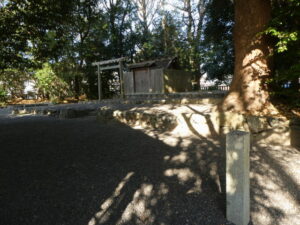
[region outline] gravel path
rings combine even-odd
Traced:
[[[155,110],[171,111],[177,115],[180,121],[179,126],[171,132],[158,133],[138,128],[134,129],[116,122],[101,124],[92,118],[71,119],[67,120],[40,116],[10,116],[10,109],[0,109],[0,225],[34,224],[43,225],[94,225],[98,224],[141,225],[153,224],[164,225],[220,225],[231,224],[224,219],[225,205],[225,170],[225,152],[223,136],[203,136],[206,126],[191,123],[193,118],[180,119],[180,115],[189,115],[188,107],[177,107],[170,105],[155,106]],[[251,217],[253,225],[300,225],[300,149],[281,145],[279,141],[264,143],[253,141],[251,151],[251,171],[250,175],[251,193]],[[198,111],[205,114],[210,112],[211,105],[196,105]],[[91,104],[89,105],[73,105],[79,109],[95,109],[103,105]],[[152,105],[139,105],[139,109],[154,110]],[[72,105],[52,106],[61,109],[72,107]],[[124,105],[122,109],[131,109],[133,105]],[[110,107],[120,107],[117,103]],[[268,138],[267,133],[261,138]]]
[[[82,119],[62,120],[48,117],[30,116],[6,118],[1,115],[0,121],[0,224],[7,225],[65,225],[126,224],[130,225],[139,224],[183,225],[188,224],[218,225],[227,224],[224,215],[224,195],[220,194],[224,189],[224,184],[219,182],[224,178],[222,147],[206,140],[197,141],[192,145],[183,148],[179,142],[172,147],[155,138],[151,138],[142,132],[118,123],[108,124],[100,124],[91,119]]]

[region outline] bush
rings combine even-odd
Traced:
[[[0,102],[6,102],[8,98],[7,92],[1,87],[0,88]]]
[[[51,100],[56,101],[56,99],[62,99],[70,95],[69,87],[67,83],[56,74],[51,67],[51,65],[47,63],[43,64],[43,68],[35,72],[36,87],[38,88],[40,94],[42,94],[44,98],[48,98]]]

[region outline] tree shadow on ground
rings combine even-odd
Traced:
[[[300,167],[293,167],[300,156],[299,152],[293,147],[282,146],[280,143],[287,142],[287,140],[282,140],[290,137],[281,134],[286,134],[286,129],[278,129],[271,131],[265,132],[259,135],[259,138],[252,136],[252,141],[250,155],[250,168],[251,174],[250,183],[251,209],[252,223],[257,224],[269,225],[292,224],[296,221],[300,222],[300,217],[296,218],[297,212],[300,213],[300,197],[299,180],[295,179],[297,175],[290,172]],[[219,135],[214,128],[213,124],[209,115],[199,112],[192,107],[188,106],[196,114],[201,115],[206,119],[206,124],[209,128],[211,136],[207,138],[213,138],[224,142],[225,136],[221,128]],[[183,115],[188,126],[192,132],[200,138],[203,138],[193,127],[188,117]],[[266,145],[263,140],[268,138],[273,135],[278,138],[270,142]],[[221,123],[228,119],[221,115],[220,116]],[[277,202],[280,198],[282,202]]]
[[[292,167],[296,164],[290,160],[292,159],[296,161],[299,156],[298,152],[293,148],[283,147],[275,151],[274,147],[279,145],[271,144],[269,146],[256,143],[254,143],[252,147],[251,156],[251,169],[252,173],[251,184],[251,188],[250,192],[252,197],[251,202],[251,210],[253,214],[257,214],[257,221],[261,221],[259,217],[265,217],[265,224],[279,225],[288,223],[293,224],[297,220],[296,216],[298,213],[298,221],[299,223],[300,201],[300,197],[299,180],[295,179],[295,174],[290,172],[296,169]],[[294,222],[287,222],[285,221],[290,219]]]
[[[86,224],[92,225],[99,224],[159,224],[163,225],[201,224],[205,225],[222,224],[226,223],[224,216],[225,204],[221,181],[224,180],[224,150],[221,145],[206,138],[192,139],[189,146],[182,145],[183,140],[179,139],[174,147],[165,144],[160,140],[150,137],[142,132],[119,123],[109,124],[100,124],[91,120],[59,120],[54,118],[36,117],[25,117],[0,121],[0,178],[1,182],[0,191],[0,220],[2,224],[10,225],[15,224],[63,224],[67,225]]]

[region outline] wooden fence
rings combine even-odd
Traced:
[[[174,93],[179,92],[192,91],[192,86],[191,82],[193,74],[189,72],[177,70],[161,69],[147,69],[143,68],[141,69],[137,69],[133,72],[128,72],[124,73],[124,88],[125,94],[133,94],[156,93]]]
[[[222,91],[228,91],[230,87],[226,85],[220,85],[216,86],[202,86],[201,85],[200,90],[207,91],[219,90]]]
[[[163,69],[155,69],[151,70],[147,69],[148,70],[137,70],[134,72],[128,72],[124,73],[124,86],[125,94],[142,93],[162,93],[163,91]]]

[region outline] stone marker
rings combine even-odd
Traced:
[[[250,134],[246,132],[240,131],[233,131],[228,133],[226,137],[226,215],[228,220],[238,225],[248,225],[250,218],[250,198],[249,175],[249,161],[250,139]]]

